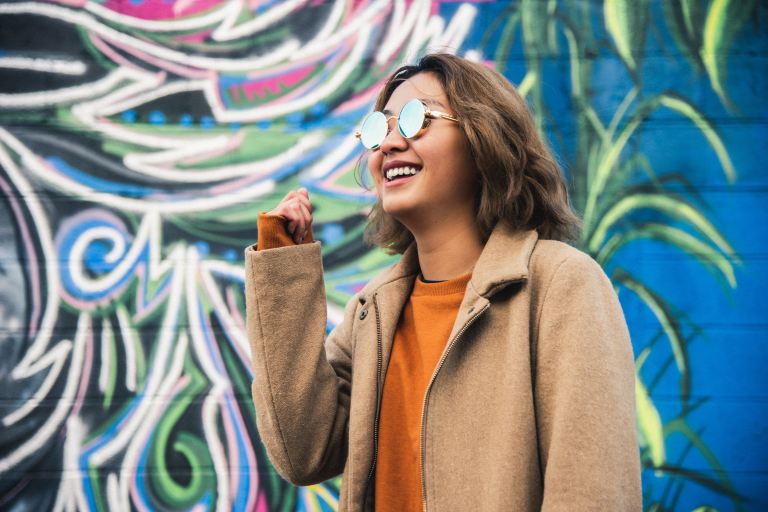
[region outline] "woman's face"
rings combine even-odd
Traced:
[[[475,198],[479,185],[478,175],[473,162],[466,137],[456,122],[440,118],[432,119],[428,127],[417,138],[405,139],[396,127],[397,119],[389,119],[389,132],[379,149],[370,154],[368,163],[383,209],[413,232],[424,227],[433,227],[436,223],[455,222],[461,216],[475,217]],[[394,91],[383,109],[386,116],[397,116],[405,103],[414,98],[422,99],[428,109],[455,115],[437,77],[430,73],[419,73],[401,83]],[[388,171],[399,168],[416,169],[416,175],[387,178]]]

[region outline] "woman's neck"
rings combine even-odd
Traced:
[[[422,276],[426,279],[434,281],[449,280],[466,274],[472,270],[483,249],[482,237],[480,230],[472,218],[466,222],[458,224],[450,224],[444,223],[438,226],[433,226],[421,233],[414,233]]]

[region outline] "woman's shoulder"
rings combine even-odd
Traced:
[[[603,269],[590,255],[567,243],[555,240],[539,239],[531,255],[529,266],[529,278],[539,283],[550,282],[553,278],[579,281],[591,281],[596,280],[604,283],[609,281]]]

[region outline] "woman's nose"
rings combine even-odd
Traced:
[[[381,151],[384,153],[388,153],[394,150],[402,150],[406,149],[408,145],[408,141],[403,137],[398,128],[396,119],[391,117],[388,121],[388,128],[387,133],[380,147]]]

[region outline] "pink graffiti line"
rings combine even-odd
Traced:
[[[28,336],[31,340],[37,332],[38,324],[42,309],[41,286],[37,256],[34,250],[34,243],[28,226],[21,207],[16,198],[19,195],[14,193],[10,184],[0,177],[0,186],[8,199],[15,217],[16,224],[20,232],[26,252],[29,270],[28,275],[30,279],[30,290],[32,294],[32,311],[30,316]]]
[[[230,482],[230,495],[235,497],[239,484],[239,478],[243,478],[239,469],[240,462],[239,455],[237,430],[244,433],[248,431],[238,406],[232,395],[232,389],[228,388],[225,392],[224,400],[219,401],[218,405],[226,437],[229,456],[229,469],[231,477]],[[251,480],[250,491],[245,510],[252,510],[257,497],[257,492],[259,485],[258,473],[256,471],[253,476],[248,475]],[[244,443],[245,456],[247,460],[243,461],[246,468],[256,468],[255,454],[248,443]],[[210,343],[210,355],[217,360],[219,366],[225,368],[221,352],[216,344]],[[214,332],[208,315],[203,315],[204,331],[210,333]],[[234,411],[230,415],[229,407]],[[235,430],[235,423],[239,428]]]
[[[317,182],[317,186],[323,190],[340,193],[357,197],[364,199],[372,199],[376,196],[373,190],[365,191],[358,187],[351,187],[337,184],[337,182],[344,174],[353,172],[357,163],[357,158],[351,158],[350,160],[336,168],[325,177]]]
[[[143,69],[116,52],[105,42],[99,37],[93,34],[89,34],[89,37],[94,46],[114,62],[128,68],[139,70],[143,70]]]
[[[310,66],[305,66],[277,76],[253,82],[248,82],[240,86],[248,100],[252,101],[256,95],[263,99],[267,93],[274,95],[278,95],[283,88],[290,89],[310,75],[314,68],[311,64]]]
[[[297,99],[309,93],[313,89],[325,78],[321,72],[311,79],[289,93],[284,95],[280,98],[282,102],[285,102]],[[331,56],[324,58],[325,68],[332,69],[352,50],[352,40],[343,47],[334,52]]]
[[[275,172],[274,170],[267,170],[256,168],[255,170],[242,178],[220,184],[207,189],[207,194],[213,196],[224,194],[228,194],[237,192],[253,185],[267,178]]]
[[[148,263],[142,262],[137,265],[135,272],[135,277],[138,281],[139,285],[137,288],[135,298],[135,314],[132,318],[136,323],[140,323],[153,312],[157,310],[157,308],[168,296],[170,292],[170,286],[166,285],[158,290],[156,289],[153,295],[148,302],[144,302],[148,294],[147,290],[150,278],[147,269]],[[160,281],[165,277],[159,277]]]
[[[351,111],[357,110],[366,106],[373,104],[377,94],[381,87],[383,81],[375,84],[369,88],[351,97],[333,110],[335,114],[341,115]]]
[[[268,512],[268,508],[266,500],[266,496],[265,493],[260,491],[258,494],[258,499],[256,507],[256,512]]]
[[[220,403],[219,406],[225,433],[227,439],[229,467],[230,481],[230,496],[236,496],[239,484],[240,472],[238,467],[240,462],[239,457],[239,451],[237,445],[237,435],[233,423],[228,410],[227,403]],[[223,402],[230,402],[228,395]]]
[[[79,388],[71,414],[73,416],[77,416],[84,403],[87,389],[89,384],[91,371],[93,363],[94,351],[94,341],[92,325],[92,320],[89,319],[86,329],[87,329],[86,346],[85,355]]]
[[[53,0],[52,3],[53,3],[70,6],[75,7],[85,7],[87,0]]]
[[[180,65],[159,59],[119,41],[108,39],[106,42],[146,62],[154,65],[159,68],[168,70],[181,76],[185,76],[191,78],[205,78],[210,75],[207,70],[200,70]],[[120,61],[127,62],[123,57]],[[134,63],[131,67],[137,67]]]
[[[248,2],[248,6],[251,11],[255,11],[259,8],[260,4],[265,3],[263,0],[251,0]],[[297,11],[303,7],[303,4],[307,4],[306,0],[302,5],[302,3],[298,4],[294,7],[293,11]],[[279,3],[277,2],[271,2],[274,3]]]
[[[134,478],[132,478],[130,486],[130,492],[132,504],[142,511],[148,510],[145,504],[144,499],[138,489],[138,479],[142,477],[139,473],[138,469],[138,460],[130,461],[132,467],[137,470],[134,474]],[[182,375],[177,380],[168,394],[167,403],[173,403],[177,396],[186,388],[191,378],[187,375]],[[146,433],[144,436],[148,441],[151,436],[153,429],[147,429]],[[147,421],[153,421],[158,424],[159,417],[147,418]]]
[[[232,288],[228,287],[226,291],[226,302],[229,308],[229,312],[233,320],[240,329],[244,332],[246,331],[245,321],[238,307],[237,307],[235,295]],[[246,354],[238,343],[232,343],[236,350],[241,361],[250,372],[251,365],[250,354]]]
[[[173,5],[174,18],[193,13],[208,10],[214,6],[221,3],[226,0],[178,0]]]
[[[109,0],[102,5],[114,12],[141,19],[150,20],[172,20],[178,18],[181,13],[175,7],[174,2],[168,2],[164,0],[144,0],[136,3],[123,0]],[[199,0],[184,5],[184,15],[189,16],[207,11],[220,4],[224,0]]]
[[[213,31],[212,29],[206,30],[189,34],[180,35],[175,37],[175,40],[181,42],[197,43],[201,43],[207,39]]]

